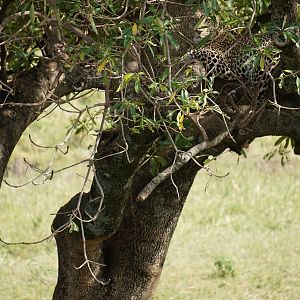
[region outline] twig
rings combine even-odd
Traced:
[[[10,16],[3,20],[3,21],[0,25],[0,34],[3,30],[3,29],[15,19],[20,18],[18,17],[30,16],[31,12],[29,11],[25,11],[22,13],[23,12],[19,12],[15,14]],[[41,13],[35,11],[34,14],[36,16],[41,19],[45,22],[49,22],[49,18]]]

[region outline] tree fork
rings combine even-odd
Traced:
[[[158,282],[169,244],[188,193],[198,169],[196,165],[188,165],[174,176],[181,196],[178,200],[176,189],[169,179],[143,203],[137,203],[135,199],[142,187],[150,181],[149,165],[145,165],[140,169],[130,166],[130,162],[124,165],[125,158],[113,165],[111,160],[119,160],[120,154],[110,159],[96,161],[97,169],[97,175],[100,181],[105,169],[104,178],[109,174],[110,179],[106,181],[101,181],[105,196],[104,206],[96,221],[85,224],[87,246],[92,246],[87,252],[88,258],[93,261],[94,275],[105,284],[99,283],[92,275],[86,264],[79,271],[74,268],[85,262],[82,234],[77,232],[70,233],[66,230],[59,232],[56,237],[59,261],[59,276],[53,299],[147,299],[151,298]],[[72,198],[68,204],[61,208],[54,220],[53,225],[54,230],[68,222],[69,215],[65,213],[75,209],[79,196]],[[97,195],[97,186],[93,184],[90,193],[84,195],[81,208],[83,216],[86,209],[92,214],[90,202]],[[137,145],[143,145],[144,153],[148,148],[146,143],[136,143],[136,139],[130,139]],[[139,160],[143,152],[139,147],[138,151],[134,151]],[[149,140],[153,140],[153,135],[148,135]],[[118,178],[114,178],[112,174],[118,174]],[[134,149],[134,145],[130,145],[129,149]],[[183,179],[189,177],[189,182]],[[134,153],[129,152],[131,158]],[[97,206],[93,205],[95,211]]]

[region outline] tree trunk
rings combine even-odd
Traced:
[[[148,141],[140,142],[141,136],[131,137],[130,149],[134,148],[134,145],[143,145],[129,151],[130,163],[126,160],[126,154],[119,155],[97,162],[97,176],[104,190],[105,197],[102,210],[96,221],[89,223],[84,227],[87,241],[88,258],[99,265],[92,264],[94,273],[104,284],[97,282],[92,276],[86,265],[79,270],[74,269],[85,261],[81,231],[70,233],[66,230],[55,236],[57,243],[59,262],[59,276],[53,299],[151,299],[157,285],[165,259],[169,244],[186,198],[198,168],[195,164],[184,168],[173,177],[180,193],[180,199],[171,180],[166,181],[145,201],[140,203],[135,200],[141,189],[151,180],[148,163],[137,171],[141,156],[147,149],[154,137],[148,134]],[[68,221],[69,216],[62,213],[71,211],[77,206],[78,196],[72,199],[67,205],[61,208],[53,223],[53,228],[57,229]],[[90,192],[83,196],[81,208],[82,212],[88,210],[90,215],[93,214],[89,199],[95,199],[99,194],[97,187],[94,183]],[[95,212],[99,203],[93,203]],[[101,149],[100,153],[105,153],[105,149]]]
[[[61,71],[57,62],[49,60],[47,61],[43,61],[36,67],[29,71],[25,72],[17,79],[14,91],[14,97],[3,93],[0,95],[0,186],[2,181],[3,177],[8,161],[15,146],[28,125],[32,123],[46,107],[50,104],[49,100],[53,94],[57,85],[60,81]]]
[[[156,288],[170,242],[184,203],[195,176],[199,167],[192,162],[186,165],[173,176],[180,195],[179,199],[175,188],[170,178],[162,183],[158,187],[145,201],[140,203],[136,201],[137,195],[151,179],[148,164],[139,169],[141,159],[153,141],[156,137],[148,133],[129,138],[129,152],[130,162],[128,162],[125,154],[114,155],[104,160],[96,160],[97,178],[103,188],[105,197],[101,212],[95,221],[83,225],[86,241],[86,252],[88,259],[94,262],[91,266],[93,272],[102,283],[96,282],[86,264],[79,270],[75,269],[86,261],[83,248],[82,232],[74,232],[70,233],[66,230],[59,232],[56,237],[59,261],[59,276],[53,299],[67,300],[80,299],[151,299]],[[280,116],[276,108],[264,110],[259,120],[248,125],[248,133],[237,133],[234,137],[235,141],[240,145],[259,136],[272,135],[281,135],[293,137],[300,137],[300,111],[281,111]],[[93,216],[97,210],[99,203],[103,199],[94,180],[90,193],[84,194],[81,203],[81,209],[82,215]],[[68,223],[72,211],[76,209],[79,197],[75,196],[69,203],[60,209],[53,223],[54,230]],[[226,130],[224,123],[219,122],[224,128],[216,126],[218,115],[213,114],[201,125],[212,135],[217,132]],[[227,148],[233,148],[237,144],[229,137],[215,147],[206,150],[205,154],[217,156]],[[109,145],[103,143],[98,151],[104,158],[113,148],[116,154],[121,140]]]

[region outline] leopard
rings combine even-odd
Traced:
[[[253,35],[226,31],[218,34],[202,48],[190,50],[187,54],[183,56],[183,60],[189,59],[200,64],[205,73],[205,77],[217,77],[226,80],[236,80],[240,82],[243,89],[246,87],[248,91],[250,90],[251,97],[255,96],[257,105],[260,106],[267,101],[266,91],[274,80],[274,75],[277,68],[280,64],[280,50],[275,46],[271,35],[267,34]],[[231,96],[237,93],[234,90]]]

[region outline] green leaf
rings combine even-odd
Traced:
[[[124,90],[125,85],[126,87],[128,83],[134,78],[135,74],[136,73],[128,73],[123,76],[123,80],[117,89],[116,92],[120,92],[123,88]]]
[[[297,46],[298,48],[299,46],[299,38],[297,34],[293,32],[289,31],[285,31],[283,34],[285,38],[286,38],[293,41]]]
[[[269,160],[273,158],[277,151],[277,149],[274,150],[266,154],[263,158],[264,159],[265,159]]]
[[[134,77],[135,73],[128,73],[124,75],[123,80],[124,84],[128,84],[132,79]]]
[[[128,27],[123,30],[124,44],[125,48],[129,48],[131,44],[133,37],[132,32],[132,28],[130,27]]]
[[[282,155],[281,158],[281,166],[282,164],[283,168],[288,160],[288,157],[286,155]]]
[[[156,159],[153,156],[150,160],[150,172],[153,177],[157,175],[159,172],[158,164]]]
[[[193,28],[195,30],[199,29],[197,28],[202,28],[206,26],[206,22],[207,18],[204,16],[202,16]]]
[[[137,35],[138,31],[138,26],[135,22],[132,26],[132,33],[134,36]]]
[[[162,167],[165,167],[168,163],[168,162],[165,157],[158,155],[154,157],[156,158],[156,159]]]
[[[265,57],[263,54],[260,58],[260,66],[261,70],[263,70],[264,72],[265,66]]]
[[[257,47],[261,47],[262,45],[262,41],[259,37],[255,36],[254,36],[253,40],[255,44]]]
[[[164,28],[164,24],[162,20],[160,18],[156,18],[155,17],[154,22],[160,29],[163,29]]]
[[[154,132],[154,129],[156,129],[160,126],[153,120],[148,118],[145,118],[143,119],[145,123],[152,132]]]
[[[97,69],[97,74],[100,74],[104,69],[108,61],[108,58],[104,58],[100,64],[99,65]]]
[[[130,129],[131,131],[132,132],[136,134],[140,134],[140,129],[136,127],[134,127]]]
[[[239,23],[239,20],[236,19],[230,20],[231,19],[227,20],[224,21],[224,25],[235,25]]]
[[[178,148],[186,148],[191,146],[191,142],[195,139],[194,138],[193,136],[189,137],[185,137],[182,133],[180,133],[176,135],[175,139],[175,143]]]
[[[31,4],[28,2],[27,3],[25,2],[22,6],[20,11],[22,12],[20,13],[24,14],[25,11],[28,10],[28,6]]]
[[[247,158],[247,154],[245,150],[242,148],[241,151],[241,155],[245,158]]]
[[[212,6],[213,10],[218,11],[220,8],[218,4],[218,1],[216,0],[212,0]]]
[[[287,149],[289,145],[290,139],[291,138],[287,137],[286,140],[284,147],[284,149]]]
[[[164,147],[168,147],[173,145],[173,143],[168,139],[166,139],[159,142],[159,144],[160,146]]]
[[[30,20],[31,24],[33,24],[35,20],[35,9],[34,4],[32,1],[30,8]]]
[[[283,72],[288,74],[292,74],[295,72],[292,70],[286,69],[284,70],[283,71]]]
[[[75,222],[71,221],[69,228],[69,233],[70,233],[74,232],[72,231],[79,232],[79,228],[77,224]]]
[[[79,54],[79,57],[80,61],[83,61],[85,56],[85,52],[83,51],[82,50]]]
[[[140,79],[137,75],[135,79],[135,84],[134,88],[136,93],[139,93],[141,90],[141,84]]]
[[[129,111],[130,111],[130,114],[134,122],[136,122],[136,116],[137,118],[136,109],[133,107],[131,107]]]
[[[203,11],[206,16],[209,16],[209,12],[208,7],[206,1],[203,1],[202,3],[202,7]]]
[[[111,111],[116,111],[118,113],[122,113],[126,108],[126,104],[125,104],[122,102],[118,102],[116,103],[111,107]]]
[[[300,95],[300,79],[297,75],[296,80],[297,91],[298,95]]]
[[[293,149],[295,148],[295,139],[291,138],[290,138],[292,150]]]
[[[176,40],[173,36],[172,34],[168,33],[166,35],[172,46],[177,50],[179,49],[179,45]]]
[[[181,92],[181,98],[182,102],[185,102],[189,100],[189,94],[187,90],[186,89],[182,89]]]
[[[92,28],[94,32],[98,35],[98,31],[95,24],[93,17],[90,15],[89,14],[88,19]]]
[[[205,165],[209,164],[211,161],[215,160],[215,157],[211,155],[207,157],[207,159],[202,163]]]
[[[259,56],[255,56],[254,59],[252,57],[253,63],[253,70],[255,70],[258,66],[260,64],[260,60]]]

